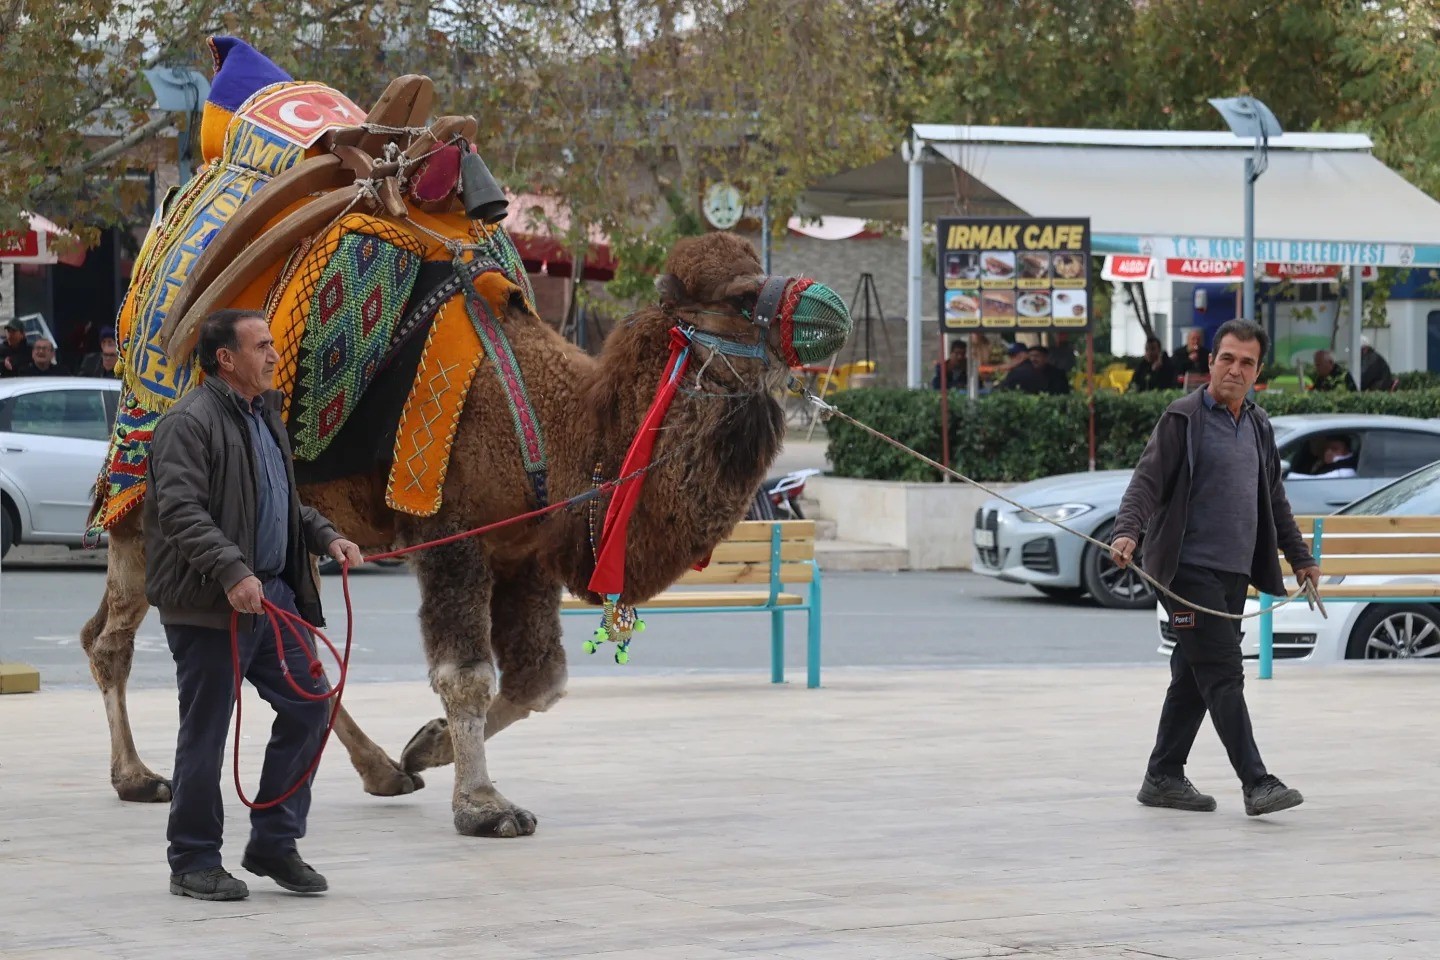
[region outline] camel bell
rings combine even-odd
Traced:
[[[508,201],[503,191],[478,153],[472,150],[464,154],[461,165],[462,199],[466,215],[472,219],[493,225],[503,221],[508,213]]]

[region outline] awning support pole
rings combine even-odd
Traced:
[[[923,272],[922,259],[923,209],[924,173],[923,166],[923,150],[920,141],[912,138],[908,145],[908,245],[907,256],[908,278],[907,301],[907,384],[912,390],[921,387],[921,362],[922,340],[921,307]]]
[[[1351,308],[1352,321],[1351,326],[1351,358],[1350,371],[1358,389],[1364,389],[1361,385],[1362,378],[1361,361],[1362,345],[1361,347],[1363,302],[1362,275],[1362,267],[1353,265],[1350,269],[1350,282]]]

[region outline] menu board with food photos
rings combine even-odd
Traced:
[[[946,331],[965,332],[1031,330],[1085,331],[1091,324],[1089,275],[1090,223],[1088,218],[1035,219],[1023,218],[965,218],[940,218],[937,229],[942,323]]]

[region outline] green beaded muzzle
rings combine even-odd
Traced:
[[[848,308],[836,292],[827,286],[805,278],[771,276],[766,278],[757,297],[754,321],[767,329],[778,323],[780,334],[780,347],[784,360],[792,367],[818,362],[834,354],[844,345],[852,330],[852,321]]]

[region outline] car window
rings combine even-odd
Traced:
[[[1279,445],[1280,458],[1290,464],[1292,476],[1313,476],[1322,475],[1333,468],[1326,461],[1326,450],[1331,441],[1343,441],[1345,448],[1352,454],[1361,452],[1368,440],[1359,433],[1349,430],[1334,430],[1307,433],[1292,437]]]
[[[1400,477],[1440,459],[1440,436],[1414,431],[1390,430],[1375,430],[1367,432],[1361,453],[1359,471],[1361,476],[1392,478]]]
[[[35,435],[104,441],[109,439],[110,430],[108,417],[101,391],[80,389],[43,391],[16,395],[6,400],[0,413],[0,429],[19,434]]]
[[[1343,515],[1360,515],[1364,516],[1395,515],[1426,516],[1440,515],[1440,475],[1440,463],[1433,464],[1382,488],[1352,503],[1339,512]]]

